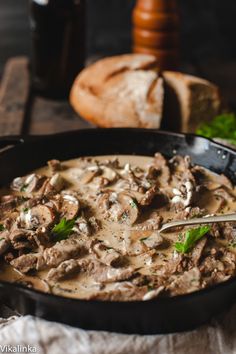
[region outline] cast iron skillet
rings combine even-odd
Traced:
[[[225,310],[235,302],[236,294],[236,279],[232,279],[219,285],[190,294],[169,298],[161,298],[145,302],[106,302],[75,300],[46,294],[14,284],[0,282],[0,296],[2,301],[23,314],[31,314],[50,320],[57,321],[87,329],[112,331],[124,333],[153,334],[167,333],[192,329],[206,322],[215,315]],[[39,137],[9,137],[0,139],[0,148],[9,147],[0,153],[0,185],[5,184],[17,176],[25,174],[45,164],[47,160],[54,158],[62,160],[91,155],[114,154],[127,154],[152,155],[157,151],[162,153],[167,157],[171,157],[175,154],[190,155],[194,164],[199,164],[218,173],[225,173],[236,185],[236,152],[221,145],[201,137],[152,130],[130,129],[101,129],[97,130],[83,130],[55,135]]]

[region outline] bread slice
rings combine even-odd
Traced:
[[[103,59],[83,70],[74,82],[70,95],[70,102],[73,107],[82,117],[100,127],[129,127],[160,128],[163,111],[164,92],[163,87],[163,80],[158,73],[156,58],[154,56],[139,54],[130,54],[128,55],[117,56]]]
[[[203,121],[205,122],[210,120],[220,113],[222,106],[222,102],[218,87],[206,80],[193,76],[184,74],[179,72],[165,71],[163,73],[165,94],[164,105],[164,116],[162,124],[162,128],[178,131],[194,133],[199,124]]]

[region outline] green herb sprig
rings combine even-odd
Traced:
[[[214,118],[211,122],[207,123],[202,123],[196,131],[196,134],[201,135],[205,137],[212,138],[220,138],[226,140],[230,143],[236,145],[236,115],[233,113],[225,113]]]
[[[4,225],[2,224],[0,224],[0,231],[4,231],[5,229]]]
[[[68,238],[71,233],[73,228],[75,224],[75,220],[74,219],[70,220],[63,218],[60,222],[53,227],[52,232],[53,237],[58,241],[60,241]]]
[[[185,234],[184,242],[176,242],[175,244],[175,248],[177,252],[182,253],[187,253],[192,249],[196,242],[209,232],[210,228],[209,226],[203,226],[196,228],[187,230]]]

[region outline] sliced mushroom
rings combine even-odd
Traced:
[[[45,176],[41,176],[34,174],[32,174],[26,178],[25,181],[25,186],[23,191],[26,193],[31,193],[36,191],[40,189],[40,188],[43,184],[46,179],[46,177]]]
[[[122,217],[122,221],[130,225],[133,225],[137,220],[139,215],[139,211],[137,203],[135,199],[129,195],[125,193],[120,193],[118,196],[118,201],[120,204],[122,208],[123,212]]]
[[[61,191],[65,184],[65,182],[62,176],[58,173],[57,173],[53,175],[49,181],[49,185],[53,187],[57,192]]]
[[[33,173],[25,177],[18,177],[14,179],[11,185],[11,189],[12,189],[19,192],[30,193],[34,192],[40,189],[44,182],[45,182],[46,178],[45,176],[41,176]]]
[[[19,191],[23,188],[25,179],[25,177],[16,177],[12,182],[10,188],[11,186],[11,189],[15,191]]]
[[[99,166],[95,165],[90,165],[92,166],[87,167],[85,171],[84,171],[80,177],[80,181],[82,184],[86,184],[90,183],[93,179],[95,177],[101,174],[102,172],[101,168]]]
[[[46,227],[51,225],[55,218],[55,214],[53,210],[53,209],[46,205],[42,205],[41,204],[37,205],[31,209],[27,210],[26,212],[22,211],[19,216],[18,219],[19,226],[28,229],[35,229],[39,227],[39,226],[43,226]]]
[[[117,178],[117,172],[111,168],[109,167],[103,166],[102,169],[102,173],[103,171],[102,176],[106,179],[110,181],[108,182],[114,182]]]
[[[185,207],[189,206],[191,203],[193,199],[194,193],[194,185],[191,180],[186,180],[188,181],[184,182],[180,188],[181,189],[178,189],[174,188],[173,191],[174,196],[171,201],[174,204],[181,204]]]
[[[50,171],[51,171],[52,174],[54,174],[59,171],[61,171],[62,168],[61,163],[59,160],[53,159],[54,160],[49,160],[47,163]]]
[[[122,192],[118,194],[112,191],[107,190],[99,196],[98,201],[98,206],[102,213],[107,217],[114,221],[121,221],[130,225],[133,225],[136,221],[138,217],[139,213],[137,202],[133,197],[126,193]]]
[[[62,192],[62,205],[60,209],[60,211],[63,217],[68,220],[71,220],[77,217],[78,214],[80,209],[80,203],[77,197],[74,195],[68,192],[67,194],[66,190],[63,194]]]

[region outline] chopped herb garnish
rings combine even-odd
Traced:
[[[137,208],[137,206],[135,202],[133,201],[131,201],[130,204],[132,208]]]
[[[125,211],[122,215],[121,219],[123,220],[121,221],[126,221],[128,217],[127,211],[126,213]]]
[[[182,233],[178,235],[178,241],[182,241],[184,237],[184,235]]]
[[[210,227],[208,226],[202,226],[197,228],[188,230],[186,231],[185,236],[184,242],[176,242],[175,244],[175,248],[177,252],[182,253],[188,253],[199,239],[201,239],[210,229]]]
[[[235,248],[236,246],[236,241],[231,241],[228,243],[228,247],[232,247]]]
[[[3,236],[1,239],[0,237],[0,241],[4,240]]]
[[[23,211],[25,213],[27,213],[29,210],[29,208],[24,208]]]
[[[60,222],[53,227],[52,232],[53,235],[57,241],[60,241],[68,238],[71,233],[73,228],[75,224],[75,220],[74,219],[70,220],[66,220],[64,217]]]
[[[148,287],[148,292],[149,292],[155,289],[154,288],[154,287],[150,285],[148,285],[147,289]]]
[[[4,231],[5,229],[4,225],[2,224],[0,224],[0,231]]]
[[[145,238],[141,238],[140,241],[142,242],[148,239],[150,237],[143,237]]]
[[[27,187],[28,187],[28,184],[24,184],[21,188],[20,190],[21,192],[25,192]]]
[[[197,134],[210,138],[220,138],[226,140],[230,143],[232,144],[236,144],[236,115],[232,113],[226,113],[216,117],[210,122],[201,124],[197,130],[196,131]]]

